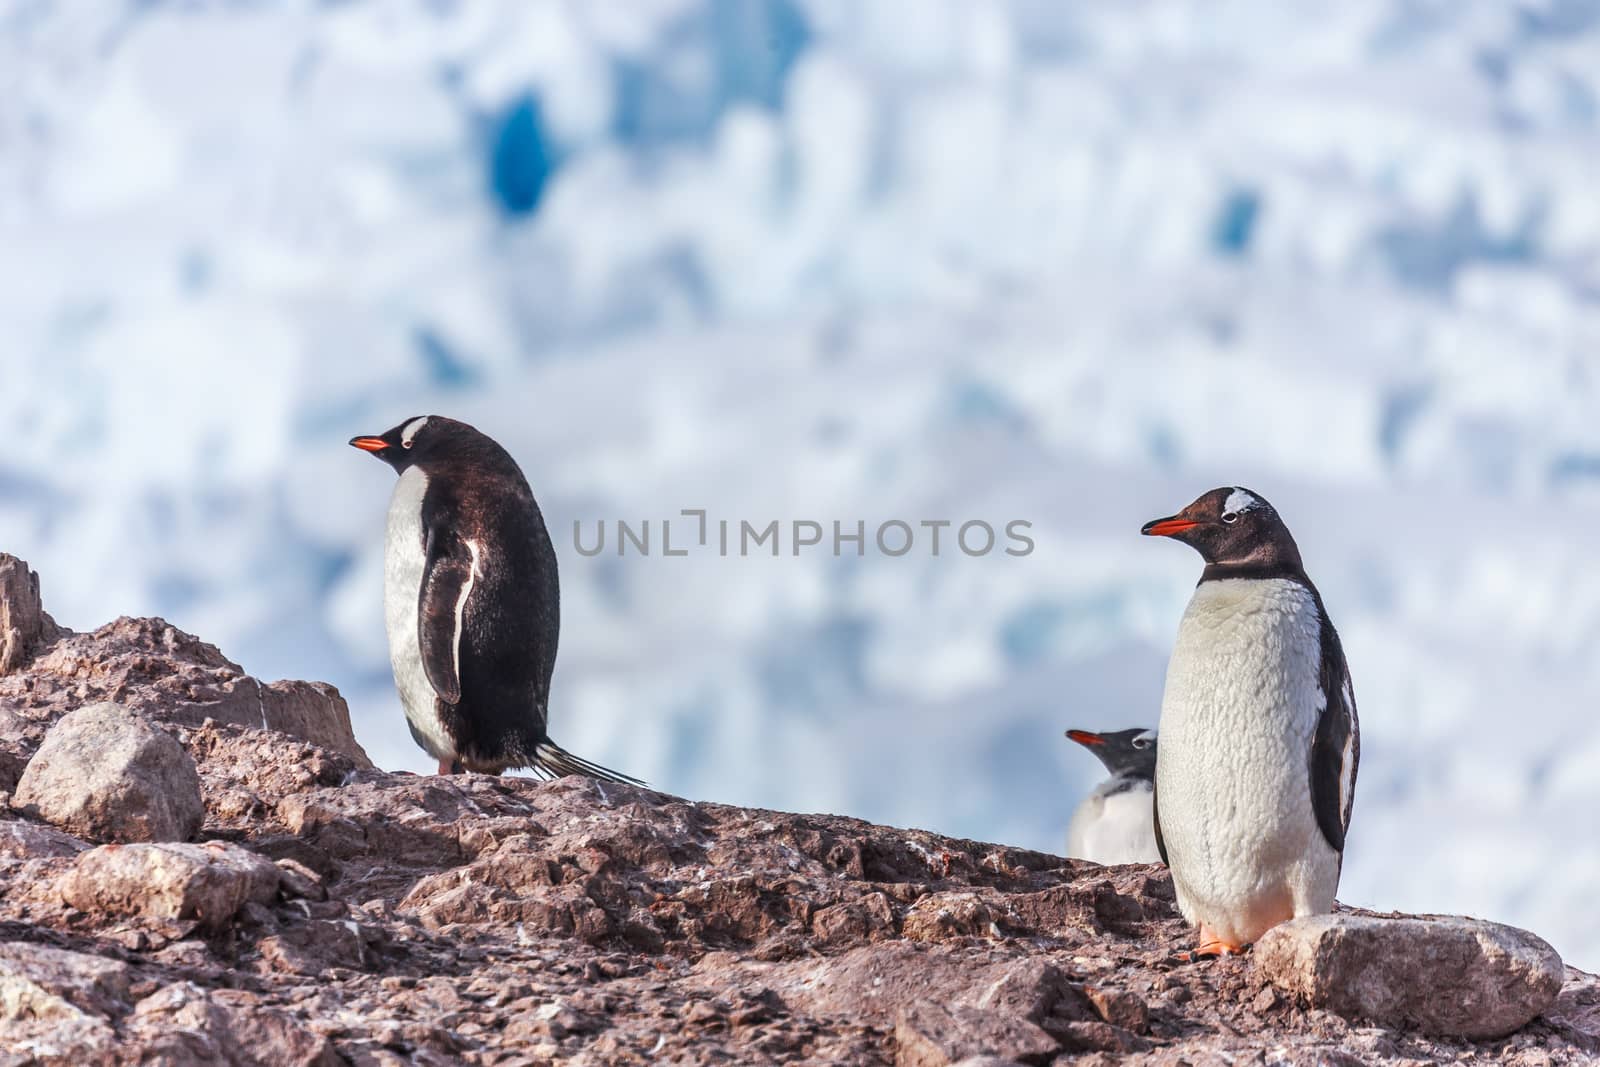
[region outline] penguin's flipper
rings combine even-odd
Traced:
[[[466,619],[466,608],[477,571],[477,551],[475,545],[443,530],[430,530],[427,540],[424,570],[419,599],[418,632],[420,655],[425,674],[438,697],[448,703],[458,703],[461,699],[460,646]]]
[[[1161,829],[1159,811],[1158,794],[1154,783],[1152,780],[1152,812],[1154,836],[1157,850],[1162,862],[1170,867],[1170,863]]]
[[[1352,808],[1354,787],[1359,759],[1359,726],[1351,682],[1338,637],[1324,615],[1322,638],[1322,663],[1319,682],[1327,701],[1318,722],[1309,754],[1311,797],[1317,823],[1329,845],[1342,855]]]

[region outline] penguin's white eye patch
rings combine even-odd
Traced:
[[[1249,491],[1235,487],[1223,502],[1224,520],[1228,513],[1233,513],[1237,519],[1238,514],[1261,506],[1262,502]]]
[[[402,429],[401,444],[403,448],[410,449],[414,446],[415,438],[428,422],[428,417],[421,417],[410,422]]]

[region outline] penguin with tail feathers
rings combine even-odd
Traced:
[[[387,463],[399,476],[389,507],[385,551],[385,620],[396,684],[413,740],[438,761],[439,774],[530,768],[545,778],[576,774],[617,782],[643,784],[566,751],[548,735],[548,703],[559,632],[559,586],[555,551],[528,482],[509,452],[470,425],[439,416],[413,417],[380,435],[354,437],[349,444]]]

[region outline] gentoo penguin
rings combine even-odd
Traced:
[[[1207,566],[1183,616],[1167,672],[1160,722],[1155,796],[1156,838],[1172,874],[1180,911],[1200,931],[1196,957],[1241,952],[1273,925],[1294,917],[1331,912],[1338,886],[1359,758],[1359,730],[1352,685],[1339,638],[1304,567],[1296,543],[1275,509],[1258,494],[1236,486],[1211,490],[1174,516],[1146,523],[1141,532],[1185,542],[1200,553]]]
[[[348,443],[388,463],[400,475],[389,505],[385,553],[385,617],[394,676],[411,734],[420,747],[438,760],[439,774],[530,768],[547,777],[576,774],[617,781],[636,781],[565,752],[547,733],[548,700],[560,626],[557,560],[538,505],[522,472],[504,448],[471,426],[437,415],[412,418],[381,435],[355,437]]]
[[[1157,755],[1157,736],[1154,730],[1137,728],[1101,733],[1073,729],[1066,731],[1066,737],[1094,752],[1112,776],[1097,786],[1078,806],[1069,825],[1067,856],[1107,865],[1160,862],[1160,856],[1155,842],[1152,799]]]

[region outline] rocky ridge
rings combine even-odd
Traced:
[[[373,768],[351,735],[347,708],[331,686],[258,682],[210,646],[157,620],[121,619],[88,635],[49,626],[27,567],[0,556],[0,791],[20,793],[0,806],[0,1064],[764,1064],[1407,1064],[1443,1062],[1539,1065],[1600,1062],[1600,979],[1568,967],[1532,934],[1464,920],[1344,914],[1280,927],[1252,955],[1195,966],[1172,962],[1189,940],[1162,867],[1101,867],[1042,854],[835,817],[729,808],[596,781],[392,774]],[[22,780],[62,780],[48,740],[73,712],[109,701],[120,712],[95,711],[96,730],[165,733],[194,767],[203,816],[199,832],[53,814],[102,808],[29,802]]]

